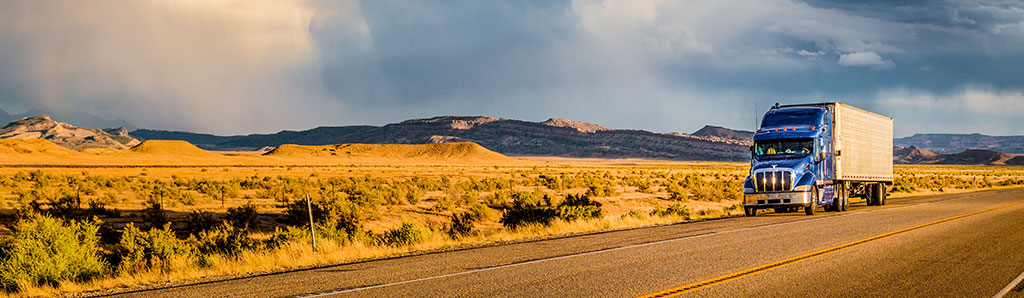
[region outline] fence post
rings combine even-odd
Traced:
[[[313,250],[316,251],[316,250],[315,227],[312,213],[311,202],[309,195],[306,195],[307,208],[309,216],[310,228],[310,232]]]

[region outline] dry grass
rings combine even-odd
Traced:
[[[170,201],[165,207],[178,230],[186,214],[199,210],[222,214],[229,208],[249,204],[256,205],[262,219],[256,237],[268,238],[282,215],[281,198],[298,198],[303,191],[326,190],[338,179],[368,179],[367,189],[393,189],[397,186],[423,185],[417,200],[379,201],[362,210],[372,213],[363,218],[362,227],[378,234],[407,222],[415,222],[435,230],[423,243],[399,247],[367,244],[359,241],[341,243],[319,238],[320,249],[314,252],[305,241],[296,241],[275,249],[246,250],[236,257],[213,255],[205,267],[192,260],[176,260],[168,269],[113,274],[83,283],[66,282],[55,288],[30,286],[16,295],[50,295],[161,283],[298,268],[456,247],[670,223],[688,219],[683,216],[651,216],[653,210],[677,204],[690,210],[690,219],[742,214],[742,210],[734,207],[750,165],[744,163],[546,158],[541,159],[509,158],[468,145],[394,147],[381,145],[351,146],[284,147],[278,154],[262,155],[247,152],[217,153],[203,151],[185,143],[153,143],[134,151],[102,150],[70,151],[45,142],[0,142],[0,163],[50,165],[45,167],[0,167],[0,211],[10,224],[12,211],[27,204],[21,194],[35,190],[50,193],[73,190],[69,181],[125,181],[123,185],[94,185],[96,192],[80,195],[84,202],[115,197],[105,208],[121,210],[124,216],[104,219],[109,225],[141,221],[139,214],[158,185],[195,196],[193,203]],[[511,231],[498,222],[501,212],[496,197],[513,192],[528,192],[560,200],[567,195],[594,192],[602,193],[591,198],[602,204],[603,218],[568,222],[556,219],[551,225],[529,225]],[[896,166],[897,177],[924,177],[901,180],[905,186],[924,187],[911,193],[894,194],[900,196],[938,192],[953,192],[998,187],[1003,183],[1024,179],[1024,169],[1012,167],[960,166]],[[474,224],[474,234],[454,239],[443,232],[452,214],[469,210],[488,203],[487,215]],[[252,181],[268,181],[269,186],[243,187],[225,196],[173,184],[185,180],[237,186]],[[268,191],[289,185],[302,185],[293,192],[267,196]],[[46,183],[14,178],[29,175],[44,175]],[[10,232],[0,228],[0,235]]]

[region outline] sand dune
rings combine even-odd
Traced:
[[[47,140],[39,139],[0,139],[0,155],[33,155],[66,157],[81,154],[81,153],[57,145]]]
[[[154,155],[196,157],[222,157],[222,154],[212,152],[201,149],[185,141],[169,140],[148,140],[127,150],[127,152]]]

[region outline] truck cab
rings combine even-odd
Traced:
[[[818,205],[833,204],[833,169],[832,142],[833,138],[830,106],[825,105],[781,107],[776,105],[764,115],[762,123],[753,136],[754,143],[751,147],[751,167],[749,175],[744,184],[745,210],[748,216],[755,215],[758,209],[774,209],[778,212],[790,211],[794,209],[802,209],[811,216]]]
[[[754,143],[751,147],[751,167],[749,176],[744,183],[744,206],[747,216],[755,216],[760,209],[774,209],[777,213],[804,209],[806,214],[813,215],[817,206],[824,206],[826,211],[846,211],[851,196],[863,197],[869,206],[885,204],[886,185],[891,185],[893,181],[892,145],[893,119],[839,102],[820,103],[781,106],[777,104],[765,113],[761,124],[753,136]]]

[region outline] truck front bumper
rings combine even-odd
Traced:
[[[744,194],[744,203],[745,207],[763,208],[794,207],[804,207],[809,206],[812,204],[810,192],[782,192],[778,193],[764,193]]]

